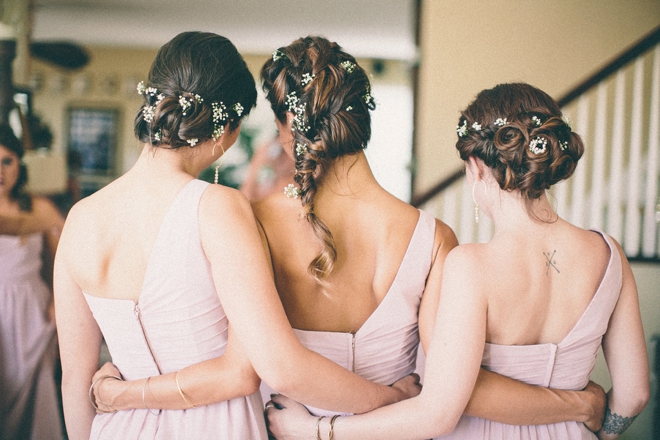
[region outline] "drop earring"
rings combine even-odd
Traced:
[[[476,186],[479,182],[483,183],[484,187],[484,192],[486,193],[487,192],[487,188],[485,183],[483,180],[479,179],[480,180],[475,181],[473,185],[472,191],[472,195],[473,201],[475,205],[475,223],[479,223],[479,206],[476,200],[475,193]]]
[[[220,164],[218,164],[215,168],[214,180],[214,184],[218,184],[219,178],[219,172]],[[222,145],[223,144],[220,144],[220,148],[222,149],[223,155],[220,157],[224,156],[225,151]],[[213,151],[213,155],[214,153],[214,152],[216,144],[214,142]]]

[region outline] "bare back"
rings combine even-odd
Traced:
[[[610,258],[609,248],[600,234],[578,228],[560,219],[554,224],[540,225],[534,234],[519,234],[515,237],[507,236],[495,237],[490,243],[483,245],[478,258],[482,268],[479,272],[480,281],[488,296],[488,311],[487,342],[506,345],[525,345],[541,343],[559,343],[575,325],[591,301],[601,282]]]
[[[67,247],[74,248],[66,251],[67,264],[72,276],[84,292],[90,295],[107,298],[139,300],[148,261],[161,224],[168,209],[178,193],[192,177],[184,174],[154,182],[150,182],[130,172],[75,205],[69,216],[68,227],[75,235],[75,242],[65,242]]]
[[[262,227],[270,252],[276,285],[290,322],[295,329],[355,333],[375,310],[386,295],[396,276],[419,218],[419,211],[375,185],[369,192],[358,197],[336,195],[328,191],[315,197],[315,211],[332,232],[338,257],[327,287],[320,286],[308,273],[307,268],[322,246],[306,221],[300,217],[301,208],[299,200],[289,199],[280,194],[274,194],[253,206],[255,213]],[[436,226],[436,241],[434,252],[440,245],[439,230]],[[444,228],[453,236],[446,224],[439,224]]]

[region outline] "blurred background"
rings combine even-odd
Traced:
[[[30,173],[30,191],[50,196],[65,214],[76,200],[94,192],[130,168],[142,149],[133,134],[133,119],[142,102],[135,85],[145,78],[158,48],[182,30],[212,31],[230,38],[244,56],[255,77],[273,50],[305,35],[322,35],[337,42],[371,73],[377,109],[373,114],[373,136],[366,153],[381,184],[396,196],[436,215],[455,229],[461,243],[488,240],[492,231],[488,221],[473,225],[473,206],[454,146],[459,113],[479,91],[503,82],[525,81],[555,96],[586,142],[586,153],[576,174],[552,193],[560,215],[581,226],[601,228],[621,242],[633,265],[638,285],[651,365],[657,369],[652,378],[654,400],[622,438],[660,438],[657,370],[659,363],[654,335],[660,334],[659,184],[660,62],[660,0],[596,0],[536,2],[525,0],[304,0],[187,0],[0,0],[0,118],[7,118],[30,150],[25,157]],[[282,188],[287,167],[278,162],[282,153],[273,142],[275,127],[269,107],[261,93],[257,107],[244,123],[240,140],[221,161],[222,181],[257,198]],[[610,381],[601,356],[592,377],[607,389]]]

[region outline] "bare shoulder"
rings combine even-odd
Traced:
[[[458,245],[458,241],[456,235],[452,229],[447,224],[436,218],[435,221],[435,245],[438,249],[442,248],[448,251],[452,249]]]
[[[53,202],[49,199],[45,197],[41,196],[32,196],[33,210],[34,214],[39,217],[46,218],[55,226],[63,226],[64,220],[60,212]]]
[[[301,210],[301,206],[300,199],[290,199],[284,196],[280,193],[274,193],[252,204],[252,208],[255,216],[264,227],[277,223],[299,217]]]
[[[220,185],[209,185],[201,197],[199,208],[199,219],[202,232],[211,228],[217,228],[225,230],[233,228],[246,223],[254,224],[254,216],[248,199],[238,190]]]

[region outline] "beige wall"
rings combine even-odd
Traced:
[[[456,137],[455,128],[459,113],[479,91],[503,82],[523,81],[533,84],[557,98],[660,24],[660,0],[609,1],[595,0],[534,2],[526,0],[491,0],[487,2],[472,0],[424,0],[421,6],[421,55],[418,123],[416,133],[417,174],[415,180],[415,192],[419,193],[462,165],[454,150]]]

